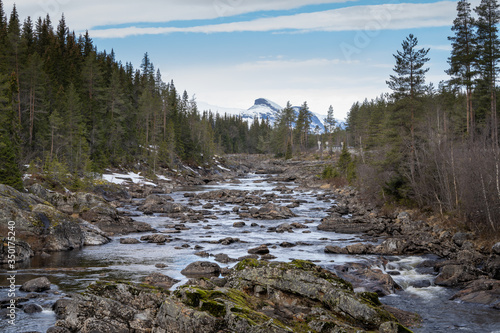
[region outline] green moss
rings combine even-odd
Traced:
[[[253,268],[258,268],[267,266],[270,263],[263,261],[262,261],[255,259],[249,258],[241,261],[233,267],[236,271],[240,271],[250,267]]]
[[[308,270],[308,271],[313,269],[317,266],[311,262],[311,261],[295,259],[290,264],[295,267],[304,270]]]
[[[366,301],[375,306],[379,306],[382,305],[377,294],[372,292],[362,292],[357,294],[360,298]]]
[[[205,311],[216,317],[224,317],[226,314],[226,308],[224,304],[215,301],[209,300],[205,300],[201,303],[200,310]]]
[[[335,274],[318,266],[311,262],[306,260],[299,260],[297,259],[290,262],[291,263],[284,264],[283,269],[293,269],[297,268],[302,270],[309,271],[315,275],[316,277],[321,278],[331,283],[340,288],[344,289],[348,291],[353,291],[353,287],[351,283],[340,278]]]
[[[398,323],[398,333],[412,333],[414,332],[410,330],[402,325]]]

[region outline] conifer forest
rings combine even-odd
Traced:
[[[324,177],[341,178],[360,189],[368,199],[384,203],[391,202],[438,213],[463,222],[470,228],[486,232],[498,232],[500,228],[500,160],[497,79],[500,61],[500,39],[498,31],[500,8],[496,0],[484,0],[474,9],[467,0],[458,0],[456,17],[448,38],[451,48],[447,81],[434,85],[425,81],[429,65],[428,48],[421,47],[417,34],[409,34],[394,53],[394,73],[387,78],[388,93],[353,103],[344,126],[340,126],[333,116],[335,105],[328,110],[324,134],[310,131],[310,112],[305,101],[297,116],[289,104],[282,110],[274,124],[257,119],[249,124],[239,116],[220,114],[198,109],[195,97],[186,91],[178,91],[172,79],[164,79],[145,49],[139,69],[117,60],[116,53],[97,50],[89,33],[76,36],[63,17],[20,18],[15,7],[7,14],[0,0],[0,181],[19,189],[23,187],[22,174],[30,169],[69,176],[68,188],[77,189],[84,186],[85,179],[108,168],[143,165],[153,172],[161,167],[174,169],[181,164],[210,167],[215,155],[239,153],[267,153],[284,159],[316,152],[318,140],[341,143],[353,149],[344,152],[336,169],[325,169]],[[331,154],[331,161],[339,159]]]

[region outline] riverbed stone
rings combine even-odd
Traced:
[[[268,246],[264,244],[254,248],[252,248],[247,251],[250,254],[255,254],[262,255],[267,254],[270,252]]]
[[[284,206],[280,206],[272,203],[268,203],[259,209],[250,209],[250,213],[253,218],[267,220],[271,220],[286,219],[297,216],[289,208]]]
[[[321,328],[321,330],[335,328],[339,332],[374,331],[384,327],[383,322],[397,320],[379,305],[378,299],[358,296],[353,291],[351,286],[334,274],[306,261],[293,261],[289,263],[269,263],[252,259],[248,259],[236,265],[226,279],[192,279],[172,293],[128,283],[98,281],[87,288],[86,292],[74,295],[72,299],[59,300],[54,307],[58,316],[57,326],[80,332],[171,332],[227,332],[280,333],[300,331],[309,323],[311,329]]]
[[[120,244],[138,244],[141,242],[138,239],[134,238],[121,238],[120,240]]]
[[[197,261],[190,264],[180,272],[184,275],[188,277],[209,277],[213,276],[217,277],[220,275],[221,269],[219,265],[215,263],[206,261]]]
[[[20,289],[21,291],[32,292],[40,292],[48,290],[51,288],[51,284],[49,280],[45,277],[40,277],[28,281],[21,285]]]
[[[343,265],[335,266],[335,270],[339,276],[352,284],[356,291],[368,292],[375,293],[380,296],[386,296],[394,293],[398,290],[402,289],[393,279],[390,274],[385,273],[377,268],[373,268],[374,264],[356,263],[347,263]]]
[[[30,304],[26,304],[28,305],[23,306],[23,311],[28,314],[38,313],[43,311],[43,309],[40,305],[32,303]]]
[[[143,241],[150,243],[164,243],[171,240],[170,239],[169,235],[159,234],[152,234],[150,235],[146,235],[141,237],[140,240]]]

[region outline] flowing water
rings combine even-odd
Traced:
[[[191,262],[202,260],[215,261],[213,256],[202,258],[194,254],[200,250],[215,255],[221,253],[227,254],[231,259],[248,255],[247,250],[266,243],[277,261],[288,261],[292,259],[310,260],[323,267],[334,271],[334,266],[349,262],[379,262],[375,256],[356,256],[324,254],[325,245],[343,246],[363,241],[360,236],[339,234],[317,230],[320,219],[328,215],[325,211],[335,203],[332,197],[318,195],[323,191],[294,191],[292,195],[273,191],[277,184],[266,181],[262,176],[251,175],[241,180],[241,184],[228,184],[187,188],[170,195],[175,201],[187,205],[189,201],[184,192],[201,192],[222,189],[257,191],[262,195],[273,193],[279,194],[278,204],[287,205],[294,199],[304,200],[299,207],[291,209],[298,216],[287,220],[266,220],[242,219],[232,210],[236,205],[227,204],[223,205],[214,202],[213,215],[218,218],[182,225],[190,229],[172,235],[172,241],[163,245],[147,243],[131,244],[121,244],[116,236],[110,244],[94,247],[86,247],[81,250],[51,254],[49,258],[35,257],[29,263],[19,264],[15,283],[19,285],[32,278],[46,275],[53,284],[51,290],[29,301],[41,305],[44,310],[36,314],[26,314],[18,309],[15,327],[9,326],[5,317],[5,310],[1,311],[0,332],[9,332],[44,331],[55,323],[55,315],[51,309],[52,304],[59,298],[71,292],[83,290],[86,286],[98,279],[114,279],[138,281],[153,272],[159,272],[181,281],[174,288],[188,280],[179,272]],[[392,274],[395,281],[403,287],[403,291],[380,299],[384,303],[401,309],[419,313],[425,320],[420,328],[413,328],[414,332],[500,332],[500,313],[486,307],[456,302],[448,300],[455,291],[432,285],[434,274],[418,271],[415,267],[427,258],[419,257],[391,257],[386,267],[377,267]],[[122,209],[137,214],[136,220],[148,223],[161,232],[171,230],[171,224],[179,224],[178,220],[156,215],[148,216],[140,214],[133,204]],[[268,227],[275,227],[280,224],[298,222],[306,225],[308,229],[294,229],[293,233],[268,232]],[[228,245],[222,245],[216,241],[227,237],[237,238],[241,241]],[[244,221],[246,225],[241,228],[234,228],[232,223]],[[7,289],[0,290],[0,300],[7,298]],[[294,243],[294,247],[280,247],[283,242]],[[132,234],[125,237],[139,238],[145,234]],[[16,296],[31,296],[16,290]],[[222,267],[230,267],[234,264],[218,264]],[[165,264],[165,268],[157,268],[155,264]],[[202,206],[193,206],[197,210],[201,210]],[[209,201],[199,200],[202,205]]]

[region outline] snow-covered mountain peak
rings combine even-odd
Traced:
[[[259,98],[257,99],[256,99],[253,106],[249,108],[249,110],[261,108],[263,107],[268,108],[272,110],[277,113],[278,112],[282,110],[282,107],[276,103],[265,98]]]

